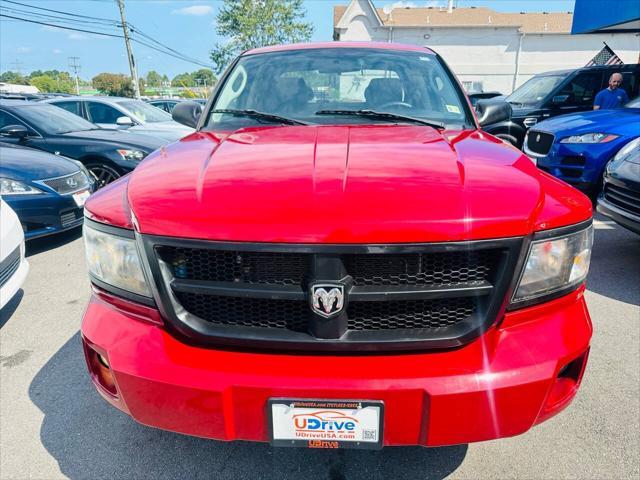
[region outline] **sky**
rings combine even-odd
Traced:
[[[101,72],[130,73],[123,39],[65,30],[0,17],[0,71],[19,70],[23,74],[36,70],[56,70],[69,71],[69,57],[79,57],[80,78],[89,79]],[[177,51],[205,64],[209,64],[209,53],[215,44],[226,40],[215,33],[216,15],[223,4],[223,0],[125,0],[126,19],[136,28]],[[119,20],[119,11],[115,0],[15,0],[19,3],[87,16]],[[172,77],[180,73],[196,71],[201,66],[165,55],[140,44],[132,44],[138,68],[138,76],[144,76],[150,69]],[[458,7],[479,6],[505,12],[536,11],[556,12],[573,10],[574,0],[455,0]],[[314,26],[313,41],[330,41],[332,37],[333,6],[348,4],[348,0],[304,0],[307,18]],[[30,16],[16,11],[30,11],[54,15],[60,14],[35,10],[0,0],[3,14],[46,22],[47,18]],[[402,3],[417,7],[446,5],[446,0],[411,0]],[[96,29],[121,35],[121,29],[88,24],[84,27],[73,24],[74,28]],[[377,7],[399,3],[394,0],[373,0]]]

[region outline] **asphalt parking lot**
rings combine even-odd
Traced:
[[[81,316],[90,293],[79,230],[51,238],[35,240],[26,247],[32,269],[21,293],[0,312],[0,479],[114,478],[349,479],[533,479],[628,479],[640,477],[640,237],[602,219],[596,221],[596,238],[588,287],[587,298],[595,330],[589,363],[581,391],[571,407],[558,416],[519,437],[483,443],[433,449],[419,448],[386,448],[381,451],[272,449],[269,445],[239,442],[225,443],[194,438],[141,426],[102,400],[95,391],[86,372],[78,331]]]

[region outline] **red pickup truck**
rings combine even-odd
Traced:
[[[175,107],[174,119],[196,128],[196,132],[148,156],[134,172],[94,194],[86,204],[84,238],[93,293],[82,322],[82,339],[90,375],[102,397],[143,424],[211,439],[266,441],[278,446],[377,448],[393,445],[448,445],[518,435],[562,410],[576,395],[587,361],[592,328],[583,293],[592,245],[591,203],[583,194],[539,170],[522,152],[483,132],[459,84],[441,58],[428,48],[391,44],[339,42],[271,47],[245,52],[228,68],[206,106],[185,102]]]

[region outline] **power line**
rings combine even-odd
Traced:
[[[211,68],[211,65],[188,56],[162,43],[148,35],[129,23],[127,26],[132,33],[139,35],[147,40],[144,41],[132,35],[130,40],[158,52],[186,62],[198,65],[207,68]],[[0,17],[62,29],[116,38],[125,38],[122,35],[55,24],[50,22],[54,21],[78,24],[82,25],[85,21],[69,19],[41,14],[37,14],[30,12],[20,12],[23,14],[32,14],[53,18],[47,22],[38,20],[24,18],[0,13]],[[123,23],[110,20],[108,20],[114,22],[114,26],[121,27]],[[1,0],[3,1],[21,5],[25,5],[11,0]],[[147,41],[154,42],[157,45],[151,45]],[[64,14],[67,12],[61,12],[56,10],[56,12]],[[3,7],[6,11],[8,7]],[[87,17],[90,18],[98,18],[96,17]],[[32,7],[35,8],[44,8],[38,7]]]
[[[0,13],[0,17],[8,18],[25,22],[38,24],[67,30],[71,30],[80,32],[112,37],[119,38],[124,38],[120,35],[112,34],[81,29],[65,26],[57,25],[49,23],[33,20],[26,19],[12,16]]]
[[[114,23],[118,23],[116,20],[89,16],[71,13],[57,10],[40,7],[35,6],[14,1],[15,0],[1,0],[4,2],[18,5],[29,8],[56,13],[81,18],[94,20],[98,20],[106,22]]]

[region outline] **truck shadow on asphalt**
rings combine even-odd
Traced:
[[[326,479],[330,480],[363,479],[443,479],[457,469],[466,456],[467,445],[437,448],[410,447],[406,448],[386,448],[380,451],[338,450],[332,451],[282,448],[275,449],[266,444],[245,442],[221,442],[186,436],[142,426],[106,403],[95,390],[87,373],[78,332],[52,357],[36,375],[29,388],[30,399],[44,414],[40,435],[42,444],[57,462],[62,473],[72,479],[119,478],[152,478],[267,479]]]
[[[29,257],[62,246],[75,240],[82,236],[82,227],[79,226],[64,232],[54,234],[30,240],[26,244],[26,257]]]
[[[2,328],[7,322],[9,320],[20,304],[24,296],[24,289],[19,289],[12,299],[0,310],[0,328]]]
[[[591,264],[586,286],[589,291],[632,305],[640,305],[640,283],[637,279],[640,268],[640,236],[608,221],[602,229],[596,222],[596,228],[594,232],[594,241]],[[599,216],[598,220],[607,220],[603,217]]]

